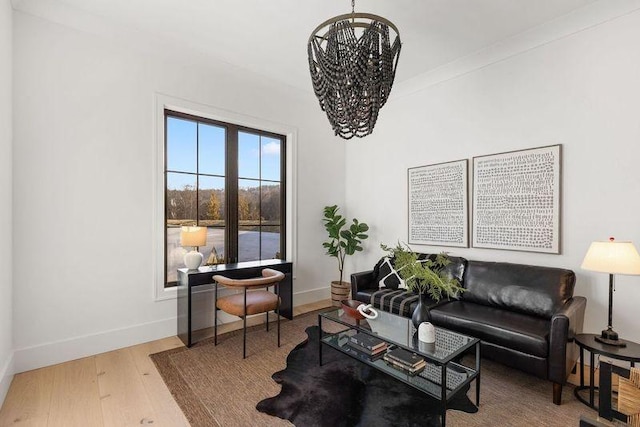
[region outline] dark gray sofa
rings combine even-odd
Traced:
[[[447,268],[448,274],[457,278],[466,290],[458,300],[432,302],[430,311],[433,324],[481,339],[483,356],[553,382],[553,402],[560,405],[562,388],[578,357],[578,347],[572,342],[574,335],[582,332],[586,301],[584,297],[574,297],[575,275],[572,270],[501,262],[472,261],[457,257],[451,257],[452,262]],[[404,290],[378,289],[378,271],[374,270],[352,274],[351,281],[353,298],[394,313],[410,317],[417,302],[417,295]]]

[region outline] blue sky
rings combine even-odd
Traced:
[[[217,175],[219,177],[200,177],[200,185],[202,189],[211,188],[224,189],[225,163],[224,157],[225,145],[225,128],[206,124],[198,124],[192,121],[168,117],[167,122],[167,163],[168,169],[173,171]],[[258,186],[257,179],[279,181],[280,173],[280,140],[244,132],[240,132],[238,138],[239,166],[238,164],[241,188],[249,185]],[[187,185],[195,185],[195,176],[177,173],[171,173],[168,177],[168,185],[170,189],[180,189]],[[199,148],[199,165],[196,165],[197,153]]]

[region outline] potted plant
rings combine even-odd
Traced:
[[[446,253],[442,252],[436,255],[435,260],[429,259],[420,260],[415,252],[407,245],[399,242],[393,249],[381,243],[381,248],[394,258],[395,268],[399,275],[405,282],[408,290],[419,294],[419,301],[412,316],[412,320],[416,328],[423,322],[430,320],[427,297],[437,302],[444,298],[458,297],[465,290],[456,279],[447,274],[443,269],[452,262]]]
[[[336,205],[324,207],[324,216],[323,220],[325,228],[328,233],[328,239],[323,244],[327,255],[337,258],[339,274],[339,281],[332,281],[332,291],[335,286],[345,291],[348,297],[349,283],[343,282],[343,274],[345,258],[358,252],[363,250],[361,242],[369,237],[366,233],[369,229],[367,224],[354,218],[351,225],[345,229],[348,220],[338,213],[339,207]],[[339,300],[333,302],[337,305],[340,305]]]

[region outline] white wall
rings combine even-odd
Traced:
[[[13,358],[12,325],[13,304],[12,287],[13,280],[12,275],[12,151],[12,29],[13,14],[10,0],[1,0],[0,5],[0,201],[0,265],[0,270],[2,274],[0,281],[0,407],[4,399],[12,378],[13,369],[12,362]]]
[[[425,78],[429,83],[422,89],[408,94],[399,86],[399,95],[381,110],[379,122],[373,135],[347,148],[346,201],[351,213],[372,225],[370,250],[358,259],[352,271],[370,269],[382,253],[375,247],[379,242],[394,243],[399,239],[407,241],[407,168],[520,149],[556,144],[563,144],[562,253],[558,255],[492,250],[415,246],[416,251],[431,252],[444,250],[471,259],[505,261],[571,268],[577,273],[576,294],[588,297],[585,332],[599,332],[607,323],[608,275],[581,270],[580,265],[591,241],[615,236],[618,240],[632,240],[640,248],[638,217],[640,210],[640,69],[640,12],[636,11],[594,26],[585,21],[584,29],[568,33],[555,40],[541,40],[537,47],[526,44],[556,27],[538,29],[536,34],[523,34],[520,40],[511,40],[477,55],[475,65],[467,70],[457,70],[449,78],[437,69],[438,79]],[[640,341],[640,330],[637,325],[637,308],[640,301],[640,276],[618,276],[614,299],[614,328],[625,338]],[[496,55],[503,48],[513,48],[519,41],[524,48],[519,51]],[[575,25],[578,16],[569,16],[566,25]],[[609,6],[601,1],[598,7]]]
[[[203,67],[198,60],[187,61],[185,51],[179,58],[161,54],[125,38],[110,37],[104,23],[93,26],[103,33],[92,33],[86,19],[80,21],[87,31],[82,31],[16,11],[14,25],[15,52],[14,115],[14,220],[15,240],[14,267],[16,372],[175,334],[176,300],[153,301],[152,256],[154,170],[153,166],[155,94],[160,93],[244,115],[297,127],[297,263],[295,267],[294,298],[298,303],[329,296],[328,286],[334,266],[320,247],[325,234],[320,220],[324,204],[344,202],[344,145],[337,143],[313,96],[221,63]]]

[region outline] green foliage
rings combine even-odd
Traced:
[[[328,240],[323,243],[327,255],[338,258],[338,266],[340,274],[340,282],[342,282],[345,257],[352,255],[363,250],[361,242],[369,237],[366,233],[369,229],[368,225],[354,218],[351,225],[347,229],[343,229],[347,223],[347,219],[338,213],[339,208],[336,204],[332,206],[325,206],[323,222],[328,234]]]
[[[443,252],[436,255],[436,260],[419,260],[417,255],[408,245],[398,242],[395,247],[391,247],[381,244],[381,248],[391,256],[394,257],[395,267],[399,275],[405,282],[409,290],[419,293],[428,293],[431,299],[439,301],[444,297],[450,298],[456,297],[465,290],[460,284],[458,280],[446,274],[443,268],[451,263],[447,254]]]

